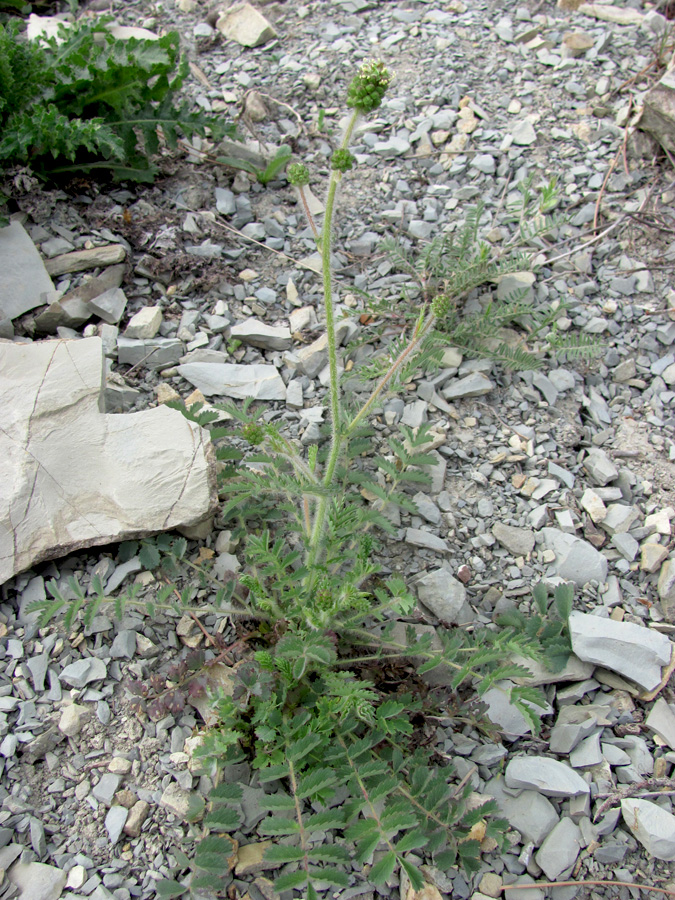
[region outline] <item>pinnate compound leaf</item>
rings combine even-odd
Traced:
[[[376,885],[381,885],[389,879],[393,873],[397,863],[397,859],[396,854],[392,851],[388,851],[371,869],[369,875],[369,880]]]
[[[400,865],[409,877],[412,888],[416,891],[422,891],[426,883],[423,877],[417,868],[409,861],[403,858],[399,858]]]
[[[267,795],[260,801],[260,808],[267,811],[288,810],[295,809],[295,802],[293,797],[280,793],[272,795]]]
[[[300,861],[304,858],[305,852],[301,847],[292,847],[276,844],[268,847],[265,852],[264,857],[266,861],[278,863],[288,863]]]
[[[327,881],[339,887],[348,887],[350,882],[349,875],[345,872],[334,867],[310,867],[309,871],[311,876],[318,880]]]
[[[303,888],[307,881],[307,873],[302,869],[295,872],[284,874],[275,879],[274,884],[274,888],[277,894],[287,890]]]
[[[320,768],[312,771],[300,779],[300,788],[297,792],[297,798],[302,799],[318,793],[335,784],[337,778],[336,774],[332,769],[326,768]]]
[[[315,862],[348,863],[351,858],[350,854],[345,847],[335,844],[331,845],[323,844],[312,848],[308,852],[309,859]]]
[[[419,829],[414,829],[402,837],[396,844],[396,853],[403,853],[423,847],[428,843],[428,837]]]
[[[182,896],[188,889],[187,887],[174,880],[162,880],[157,882],[156,883],[155,888],[157,896],[162,900],[171,900],[174,898]]]
[[[263,820],[258,827],[259,834],[283,836],[297,834],[299,831],[299,825],[297,821],[289,819],[284,819],[280,817],[274,817]]]
[[[310,832],[315,831],[320,831],[333,828],[340,828],[344,827],[345,821],[345,814],[341,809],[336,808],[323,811],[309,816],[305,821],[305,829]]]
[[[322,738],[318,735],[311,732],[302,738],[288,745],[286,751],[287,758],[295,764],[301,760],[314,749],[322,743]]]
[[[204,820],[204,824],[209,828],[215,831],[229,832],[237,829],[241,822],[241,814],[236,810],[222,806],[218,806],[208,813]]]

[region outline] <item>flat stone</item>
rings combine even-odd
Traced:
[[[176,338],[157,338],[141,340],[129,338],[125,336],[119,336],[117,340],[117,356],[119,364],[134,366],[140,365],[149,370],[153,370],[165,368],[179,362],[185,351],[184,344]]]
[[[293,362],[297,370],[311,379],[316,378],[321,370],[328,364],[328,342],[327,335],[322,335],[311,343],[292,354]]]
[[[113,659],[132,659],[136,652],[136,632],[129,630],[122,630],[116,636],[111,647],[110,654]]]
[[[121,836],[129,814],[129,812],[124,806],[112,806],[109,810],[105,818],[105,825],[111,844],[115,845]]]
[[[97,657],[88,657],[76,661],[70,664],[63,669],[59,676],[60,680],[64,681],[72,687],[79,689],[84,687],[91,682],[104,679],[107,673],[107,669],[105,663]]]
[[[580,501],[580,505],[588,514],[593,522],[597,524],[603,521],[607,513],[607,507],[599,495],[591,489],[586,489],[583,494]]]
[[[569,759],[571,765],[575,768],[587,768],[598,765],[602,763],[603,757],[600,745],[600,731],[590,735],[578,744],[570,754]]]
[[[574,611],[569,617],[569,627],[573,651],[580,659],[597,664],[618,673],[635,682],[646,690],[651,692],[661,681],[661,666],[667,665],[671,660],[672,646],[668,638],[659,632],[632,623],[616,621]]]
[[[495,683],[480,699],[487,705],[487,715],[491,722],[498,726],[504,739],[512,741],[521,736],[528,734],[532,731],[532,725],[517,706],[510,701],[510,693],[516,681],[504,680]],[[536,715],[541,715],[553,712],[550,708],[546,711],[532,704],[528,704]]]
[[[121,263],[126,257],[126,250],[121,244],[112,244],[73,252],[61,255],[47,261],[45,267],[50,276],[54,277],[70,273]]]
[[[518,831],[526,841],[531,841],[535,846],[539,846],[546,837],[558,823],[559,818],[554,807],[548,799],[538,792],[530,790],[524,790],[514,796],[506,787],[503,777],[491,779],[485,786],[485,792],[496,800],[501,814],[508,820],[511,827]]]
[[[115,795],[122,781],[122,777],[112,773],[104,773],[92,790],[93,796],[102,803],[107,806],[111,806]]]
[[[188,363],[178,367],[178,373],[206,396],[226,396],[236,399],[245,399],[249,397],[259,400],[286,400],[286,388],[275,366],[258,364],[254,365]]]
[[[71,553],[77,549],[114,542],[203,522],[216,506],[215,461],[208,434],[177,411],[162,406],[130,415],[105,415],[100,413],[103,367],[102,342],[97,337],[75,341],[53,341],[4,345],[0,365],[0,399],[4,428],[0,436],[0,453],[5,461],[0,476],[0,583],[37,562]],[[74,447],[77,454],[77,466],[73,466]]]
[[[578,8],[579,13],[591,17],[621,25],[640,25],[644,18],[644,14],[634,9],[601,4],[594,4],[582,3]]]
[[[591,707],[565,706],[561,710],[549,737],[549,749],[555,754],[568,754],[597,727],[597,717]]]
[[[104,292],[95,298],[89,301],[89,306],[92,312],[108,324],[114,325],[118,324],[124,313],[127,303],[127,297],[123,290],[119,287],[115,287]]]
[[[511,129],[511,134],[513,139],[513,143],[519,146],[528,146],[534,144],[537,138],[535,130],[531,122],[527,120],[523,120],[514,124]]]
[[[132,316],[124,332],[124,336],[129,339],[142,340],[149,340],[154,338],[157,334],[162,323],[163,317],[161,307],[144,307]]]
[[[493,536],[511,553],[515,556],[525,556],[533,550],[535,541],[534,534],[531,530],[523,528],[512,526],[497,522],[492,529]]]
[[[582,844],[582,836],[579,828],[570,818],[562,818],[546,838],[535,856],[535,860],[549,880],[554,880],[572,868],[579,854]]]
[[[406,543],[419,547],[432,550],[436,552],[447,553],[449,548],[446,542],[439,537],[421,529],[407,528],[405,534],[405,539]]]
[[[244,343],[263,349],[284,351],[292,346],[292,339],[290,329],[284,326],[270,326],[255,318],[249,318],[242,323],[231,327],[231,337],[240,340]]]
[[[45,304],[42,295],[54,291],[54,285],[34,244],[20,223],[12,220],[9,225],[0,229],[0,269],[2,276],[0,283],[0,320],[12,320],[35,308]]]
[[[663,860],[670,861],[675,860],[675,816],[650,801],[636,798],[626,798],[621,801],[621,811],[624,822],[636,839],[643,845],[650,855]]]
[[[541,530],[546,546],[555,553],[554,568],[560,577],[581,586],[592,580],[600,582],[605,582],[607,575],[608,563],[606,558],[586,541],[556,529],[546,527]]]
[[[420,601],[437,616],[440,621],[447,625],[467,624],[473,620],[474,615],[466,600],[466,589],[463,584],[454,577],[448,568],[443,567],[427,573],[417,582],[417,592]]]
[[[277,33],[268,20],[251,4],[245,2],[233,4],[221,14],[216,23],[216,27],[227,39],[232,40],[246,47],[257,47],[276,37]]]
[[[675,712],[665,699],[661,697],[657,699],[648,716],[645,723],[646,727],[655,732],[673,750],[675,750]]]
[[[34,690],[41,693],[44,689],[44,683],[49,664],[49,656],[46,652],[27,660],[26,664],[31,674]]]
[[[595,485],[604,486],[618,477],[618,469],[609,458],[605,451],[599,448],[591,448],[586,457],[583,464],[584,468]]]
[[[474,372],[460,379],[454,381],[440,391],[444,399],[449,400],[459,399],[465,397],[473,397],[485,395],[494,389],[494,384],[482,373],[478,372]]]
[[[15,862],[7,872],[8,880],[19,889],[19,900],[59,900],[67,879],[67,873],[56,867],[36,862],[25,863]]]
[[[564,763],[547,757],[534,756],[512,758],[506,769],[505,776],[506,786],[514,789],[535,790],[542,794],[553,797],[571,797],[589,793],[589,785],[570,767]]]
[[[36,330],[41,333],[55,333],[59,327],[64,327],[76,329],[89,320],[93,311],[89,305],[78,298],[72,298],[68,300],[62,298],[49,303],[48,308],[35,317]]]
[[[641,517],[640,509],[620,503],[609,504],[607,508],[606,514],[601,523],[601,527],[609,534],[612,535],[628,532]]]

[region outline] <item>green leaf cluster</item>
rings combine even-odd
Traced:
[[[15,22],[0,28],[0,165],[29,164],[39,174],[104,172],[119,180],[151,181],[158,170],[154,161],[164,145],[175,149],[179,137],[212,134],[216,139],[233,130],[213,117],[174,102],[188,71],[186,59],[181,58],[178,32],[171,32],[155,40],[141,38],[117,39],[108,31],[109,17],[92,19],[61,29],[58,36],[28,43]]]
[[[559,672],[564,668],[572,652],[568,621],[572,608],[574,591],[572,583],[563,583],[556,586],[553,592],[553,602],[549,607],[549,593],[544,583],[540,582],[533,587],[533,600],[535,611],[527,616],[519,610],[511,610],[500,615],[497,620],[498,624],[526,637],[540,646],[543,661],[552,672]]]

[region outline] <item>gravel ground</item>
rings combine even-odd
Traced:
[[[618,651],[606,629],[590,643],[604,657],[543,681],[550,710],[536,739],[497,693],[486,699],[499,732],[488,736],[448,716],[437,724],[437,745],[480,794],[496,794],[512,824],[510,850],[500,855],[486,843],[482,868],[475,877],[424,870],[441,894],[459,898],[500,896],[502,879],[610,879],[675,888],[669,863],[652,854],[657,835],[675,859],[675,817],[658,822],[639,843],[618,813],[620,796],[652,790],[671,775],[675,758],[675,697],[669,684],[655,697],[621,666],[655,635],[666,641],[675,631],[670,565],[675,473],[675,314],[672,170],[644,135],[624,129],[631,103],[639,104],[664,19],[624,25],[539,2],[290,2],[260,7],[279,35],[256,49],[245,49],[217,33],[207,7],[192,0],[112,4],[120,23],[181,32],[195,77],[185,89],[200,106],[238,120],[251,146],[288,144],[319,185],[339,129],[345,87],[360,61],[377,55],[395,72],[395,82],[379,113],[356,133],[357,169],[345,179],[335,229],[337,285],[351,340],[343,362],[363,360],[391,333],[368,324],[366,292],[396,308],[404,282],[380,244],[390,234],[415,251],[440,232],[458,229],[469,201],[485,204],[480,233],[498,250],[510,235],[508,208],[521,181],[559,179],[564,219],[542,251],[532,289],[536,306],[569,303],[562,327],[597,336],[604,350],[596,363],[553,362],[541,372],[512,374],[486,361],[453,355],[438,377],[421,376],[401,398],[386,401],[376,422],[376,441],[428,420],[438,436],[431,491],[417,497],[419,516],[400,515],[398,536],[383,549],[382,565],[415,581],[422,602],[416,625],[491,623],[496,614],[515,607],[530,613],[532,584],[562,577],[577,582],[575,610],[601,623],[632,624],[643,629]],[[208,791],[209,779],[192,775],[184,742],[202,722],[197,709],[151,723],[134,715],[128,681],[151,676],[207,642],[189,621],[129,614],[120,622],[99,614],[88,629],[38,628],[24,609],[54,577],[65,590],[72,574],[85,586],[99,573],[108,587],[150,580],[114,546],[89,550],[36,567],[2,586],[0,637],[0,870],[14,862],[47,864],[48,893],[37,893],[37,869],[21,897],[154,898],[157,880],[180,872],[175,847],[189,854],[193,838],[184,816],[190,790]],[[119,329],[144,307],[161,307],[160,337],[174,339],[179,353],[164,367],[122,363],[113,324],[58,325],[59,337],[101,334],[109,344],[113,411],[142,410],[175,393],[184,398],[194,390],[186,363],[223,361],[277,366],[286,398],[269,403],[269,416],[306,445],[317,442],[325,393],[324,358],[296,357],[321,336],[320,278],[303,263],[316,249],[294,192],[282,177],[263,188],[246,175],[205,162],[195,144],[194,159],[168,158],[154,186],[113,187],[80,182],[60,191],[31,189],[20,200],[26,228],[46,258],[86,246],[119,243],[127,250],[123,288],[128,300]],[[238,861],[227,896],[273,897],[269,871]],[[245,766],[230,776],[248,785],[239,842],[255,844],[261,790]],[[286,327],[290,316],[291,348],[253,346],[251,319]],[[638,896],[628,887],[588,886],[550,890],[555,899]],[[375,890],[358,870],[352,887],[334,897],[406,897],[406,884]],[[540,772],[542,756],[561,762],[586,785],[550,793],[555,774]],[[193,558],[205,546],[221,557],[238,553],[217,521],[209,534],[190,545]],[[239,636],[230,622],[206,618],[204,628],[232,642]],[[16,340],[39,337],[32,312],[14,323]],[[600,229],[606,236],[589,244],[600,191]],[[83,280],[79,273],[54,280],[65,293]],[[545,891],[511,891],[511,900],[539,900]],[[519,808],[499,776],[506,769],[506,786],[525,788]],[[490,295],[483,289],[467,301],[477,309]],[[668,817],[672,799],[663,793],[657,805]],[[18,893],[5,877],[2,898]],[[638,1],[621,9],[648,12]],[[510,768],[527,759],[535,770]]]

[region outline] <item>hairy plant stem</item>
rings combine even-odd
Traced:
[[[337,188],[342,176],[339,171],[332,170],[328,189],[321,240],[321,249],[324,299],[328,350],[330,382],[329,386],[331,422],[331,445],[323,481],[325,486],[332,485],[343,444],[339,381],[337,369],[337,345],[335,331],[335,321],[332,291],[331,252],[332,240],[332,224]],[[316,562],[328,507],[328,497],[322,497],[318,503],[313,525],[307,562],[310,571]],[[354,110],[342,140],[340,149],[347,150],[359,113]]]
[[[369,398],[352,420],[346,430],[347,437],[351,434],[362,419],[368,414],[376,400],[384,390],[404,363],[411,355],[433,328],[437,319],[432,315],[424,325],[420,319],[416,327],[416,332],[408,345],[399,355],[382,378]]]

